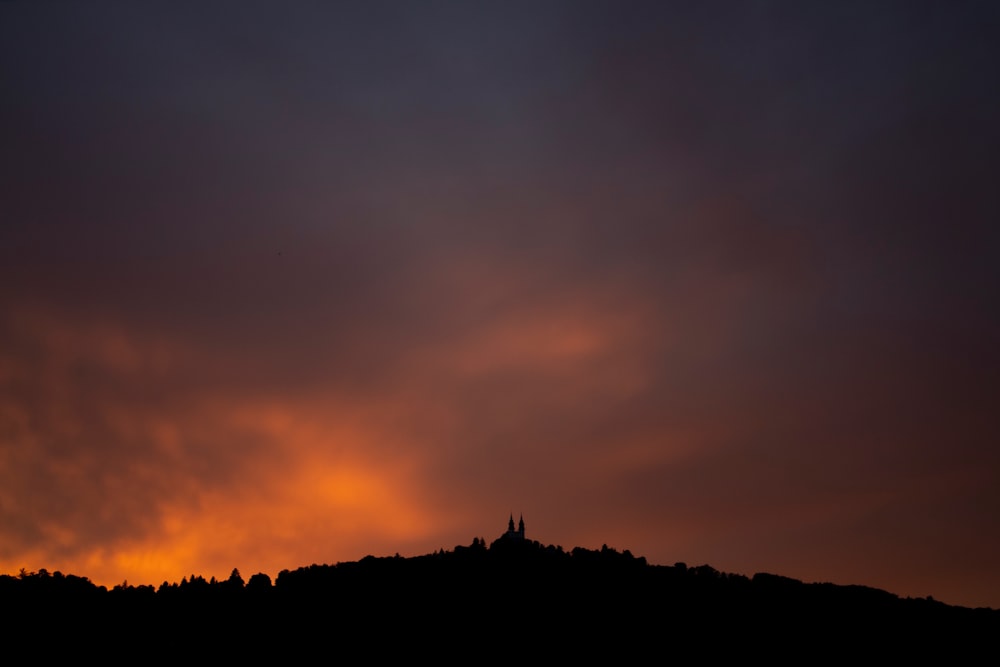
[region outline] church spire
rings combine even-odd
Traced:
[[[523,517],[523,513],[521,514],[516,529],[513,517],[513,513],[510,513],[507,531],[500,537],[503,539],[517,541],[523,541],[525,538],[525,530]]]

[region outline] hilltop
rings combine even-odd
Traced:
[[[446,636],[480,647],[497,646],[513,631],[521,647],[553,656],[590,655],[593,651],[640,655],[669,646],[716,654],[741,652],[793,657],[802,645],[827,654],[864,650],[888,657],[937,651],[953,655],[991,644],[999,636],[1000,610],[953,607],[928,598],[910,599],[868,587],[806,582],[763,572],[750,577],[722,572],[709,566],[651,565],[643,558],[609,548],[568,550],[530,540],[499,539],[490,544],[476,537],[470,545],[410,558],[368,556],[358,561],[309,566],[280,572],[274,582],[258,573],[245,582],[237,569],[223,582],[194,575],[161,587],[121,585],[109,590],[81,577],[43,571],[0,577],[0,598],[23,619],[36,618],[45,626],[85,637],[112,630],[117,637],[183,652],[190,641],[206,640],[226,628],[238,628],[242,641],[228,645],[228,650],[244,651],[251,640],[258,651],[295,650],[321,645],[362,646],[390,655],[406,647],[421,654],[447,644]]]

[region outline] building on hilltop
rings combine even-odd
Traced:
[[[525,530],[523,518],[523,515],[520,516],[517,529],[515,527],[512,514],[511,514],[509,519],[507,532],[500,536],[500,539],[523,541],[525,538]]]

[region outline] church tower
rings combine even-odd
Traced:
[[[525,539],[525,530],[523,518],[523,513],[520,518],[516,529],[515,526],[512,513],[511,514],[508,523],[508,529],[501,537],[502,539],[522,541]]]

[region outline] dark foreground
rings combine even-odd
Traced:
[[[109,591],[81,577],[43,572],[0,577],[0,597],[8,652],[22,646],[33,658],[97,656],[116,663],[155,659],[347,663],[431,658],[444,663],[537,659],[556,662],[605,660],[654,662],[768,659],[772,662],[807,664],[849,659],[866,663],[935,658],[964,662],[994,661],[1000,636],[1000,610],[959,608],[928,599],[908,599],[868,587],[809,584],[767,573],[748,577],[723,573],[708,566],[653,566],[625,551],[575,549],[571,552],[529,541],[486,543],[477,539],[471,546],[413,558],[390,557],[282,571],[273,584],[266,575],[255,575],[246,583],[238,573],[221,582],[196,577],[158,587],[121,585]]]

